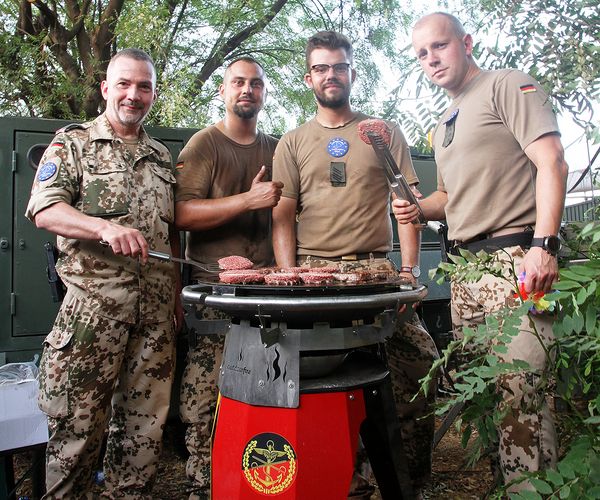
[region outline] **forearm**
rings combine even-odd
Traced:
[[[199,199],[177,202],[175,208],[175,222],[178,229],[192,231],[199,231],[211,229],[218,227],[229,222],[243,213],[249,210],[246,193],[240,193],[240,194],[217,199]]]
[[[398,224],[398,231],[402,262],[402,266],[407,266],[411,267],[417,265],[419,265],[420,251],[421,231],[413,224]]]
[[[296,200],[288,198],[282,198],[277,206],[273,209],[272,228],[272,238],[274,254],[277,265],[281,267],[294,267],[296,264],[296,258],[297,246],[295,221],[296,207]]]
[[[565,191],[565,184],[553,177],[542,174],[538,174],[536,181],[536,217],[535,236],[557,235],[560,227],[564,207]]]
[[[280,267],[287,268],[296,266],[296,238],[294,225],[285,223],[287,224],[273,224],[273,247],[276,264]]]
[[[111,223],[104,219],[86,215],[80,212],[73,207],[63,202],[58,202],[42,210],[36,214],[34,220],[37,227],[67,238],[91,240],[98,240],[102,239],[102,233]]]
[[[419,204],[426,220],[432,220],[436,221],[445,219],[445,209],[448,199],[447,193],[440,191],[436,191],[427,197],[419,201]]]

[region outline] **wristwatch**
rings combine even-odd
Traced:
[[[419,266],[415,265],[416,266],[401,266],[400,268],[400,272],[407,273],[411,274],[414,278],[418,278],[420,276],[421,272],[421,271]]]
[[[540,247],[552,256],[556,256],[560,250],[561,244],[559,237],[554,235],[549,235],[542,237],[534,237],[531,243],[531,247]]]

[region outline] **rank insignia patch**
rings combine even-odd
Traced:
[[[289,489],[297,476],[297,458],[294,450],[290,443],[282,436],[274,433],[261,433],[252,438],[245,447],[242,459],[242,471],[246,480],[252,489],[264,495],[277,495]]]
[[[344,139],[339,137],[335,137],[329,141],[327,148],[328,153],[335,158],[339,158],[343,156],[348,153],[349,147],[349,143]]]
[[[533,84],[527,84],[519,87],[522,93],[525,94],[533,92],[536,92],[537,90]]]
[[[448,118],[444,122],[446,128],[445,129],[444,139],[442,144],[443,148],[449,146],[452,142],[454,137],[456,120],[459,113],[459,109],[458,108],[453,111]]]
[[[58,169],[56,163],[49,161],[41,166],[38,171],[38,181],[42,182],[47,180],[51,178],[51,177],[55,175]]]

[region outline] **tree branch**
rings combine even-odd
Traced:
[[[252,24],[231,37],[221,46],[217,48],[213,55],[207,59],[195,80],[193,85],[196,91],[200,91],[204,84],[216,69],[220,67],[231,52],[256,33],[265,28],[289,0],[276,0],[269,10],[267,14]]]

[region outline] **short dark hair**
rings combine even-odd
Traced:
[[[255,64],[260,67],[263,71],[264,73],[264,68],[262,64],[254,58],[250,56],[242,56],[236,58],[228,63],[225,69],[226,71],[233,65],[241,61]]]
[[[318,48],[324,48],[333,50],[336,49],[344,49],[351,63],[353,58],[353,49],[350,40],[344,35],[338,32],[332,31],[320,31],[308,39],[305,53],[307,70],[310,70],[310,65],[309,61],[312,51]]]
[[[154,68],[155,64],[152,58],[149,54],[142,50],[137,48],[126,48],[119,51],[114,55],[112,57],[109,64],[118,59],[122,57],[126,57],[131,59],[148,62]]]

